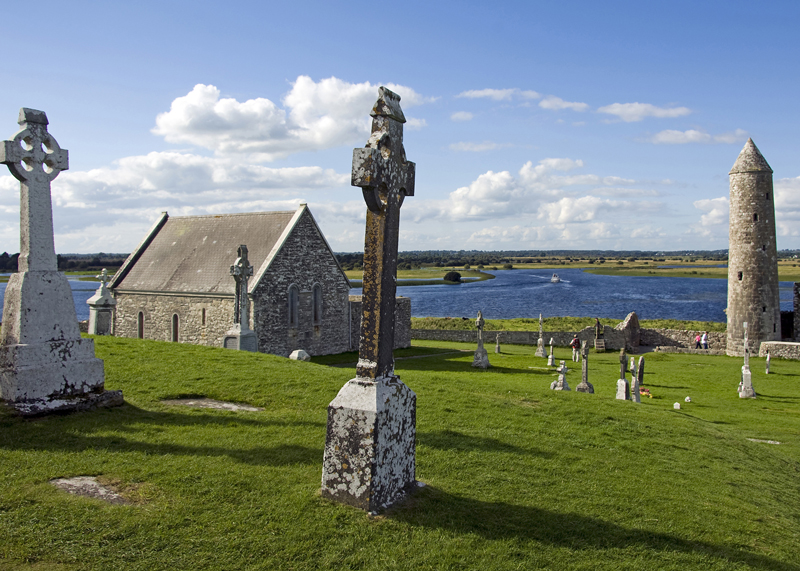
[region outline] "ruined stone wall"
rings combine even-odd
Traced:
[[[702,334],[702,331],[677,330],[673,329],[652,329],[642,328],[640,331],[640,341],[641,345],[653,346],[676,347],[691,349],[695,348],[695,338],[698,333]],[[708,332],[709,349],[725,349],[727,344],[726,332]]]
[[[138,314],[142,311],[144,319],[144,338],[165,341],[172,341],[172,331],[173,315],[178,315],[178,342],[221,347],[223,337],[233,324],[234,296],[199,296],[132,293],[115,291],[114,296],[117,302],[114,324],[114,334],[123,337],[138,338]],[[203,312],[205,308],[205,323],[203,323]]]
[[[253,291],[253,328],[258,338],[259,351],[283,356],[287,356],[296,349],[303,349],[312,356],[339,353],[349,350],[349,285],[307,210],[302,216],[271,264],[266,273]],[[299,289],[299,310],[297,327],[289,327],[289,288],[293,285]],[[312,306],[313,286],[320,284],[323,298],[321,320],[318,324],[313,323]]]
[[[773,358],[778,357],[787,359],[800,360],[800,343],[780,342],[761,342],[758,354],[761,357],[765,357],[768,350]]]
[[[730,206],[729,249],[727,355],[743,356],[743,323],[748,322],[748,339],[757,346],[763,341],[780,340],[781,336],[773,185],[771,171],[730,172]]]
[[[477,343],[477,330],[433,330],[413,329],[410,336],[414,339],[420,339]],[[536,345],[538,341],[538,331],[506,331],[484,330],[484,345],[489,346],[495,343],[497,335],[500,334],[500,344]],[[625,343],[626,339],[625,332],[614,329],[608,326],[604,326],[604,338],[607,349],[621,349]],[[555,346],[569,346],[576,332],[562,332],[544,331],[543,336],[545,345],[549,345],[551,337]],[[594,347],[595,335],[595,328],[590,326],[576,333],[581,341],[588,341],[590,347]],[[629,343],[627,348],[631,349]]]
[[[410,298],[399,296],[396,299],[395,314],[395,326],[394,349],[410,347],[412,338],[411,319],[411,302]],[[358,350],[360,341],[361,320],[362,310],[362,296],[358,295],[349,295],[350,311],[350,338],[351,350]]]

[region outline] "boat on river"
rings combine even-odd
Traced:
[[[551,278],[550,282],[553,283],[560,283],[561,281],[561,280],[558,275],[559,274],[554,273]]]

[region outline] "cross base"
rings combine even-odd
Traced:
[[[751,376],[751,372],[748,367],[742,366],[742,376],[741,381],[738,388],[738,393],[740,398],[756,398],[756,393],[752,384]]]
[[[254,352],[258,352],[258,341],[255,332],[249,329],[242,328],[240,324],[235,324],[233,328],[227,332],[223,340],[223,348],[230,349]]]
[[[327,433],[323,464],[322,496],[370,512],[377,512],[401,500],[416,487],[415,475],[416,395],[396,376],[379,378],[375,381],[357,377],[345,384],[328,408]]]
[[[576,391],[590,394],[594,394],[594,389],[592,384],[584,380],[576,386]]]
[[[542,338],[540,337],[537,343],[537,349],[535,353],[535,357],[546,357],[544,346],[544,342]]]

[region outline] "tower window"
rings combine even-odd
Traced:
[[[766,245],[762,245],[762,251],[766,251]]]
[[[739,271],[741,272],[738,272],[738,280],[741,281],[742,281],[743,277],[743,272]]]
[[[759,214],[755,213],[753,215],[753,221],[756,222],[758,221],[758,215]]]
[[[766,195],[765,196],[766,200],[770,200],[770,193],[768,192],[764,194]]]
[[[776,324],[774,322],[773,327],[773,332],[775,333],[777,332],[776,328]]]
[[[766,306],[763,306],[762,308],[762,312],[766,312]]]

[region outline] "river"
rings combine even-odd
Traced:
[[[724,322],[727,302],[727,279],[611,276],[590,274],[578,269],[559,269],[560,283],[550,283],[552,270],[519,269],[495,272],[496,279],[455,285],[398,286],[397,294],[411,298],[413,317],[474,317],[481,309],[485,318],[498,319],[521,317],[535,318],[541,313],[544,317],[563,316],[621,318],[634,310],[640,319],[674,319]],[[99,286],[99,282],[78,280],[69,276],[78,320],[88,319],[88,299]],[[780,282],[781,310],[793,310],[793,282]],[[0,303],[3,299],[6,285],[0,282]],[[352,288],[351,294],[361,294],[361,288]]]

